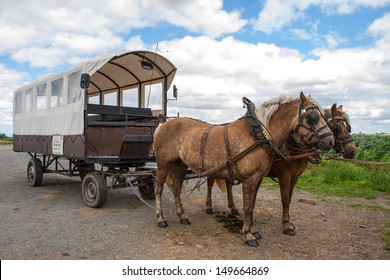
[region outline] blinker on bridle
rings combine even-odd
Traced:
[[[343,147],[343,146],[350,142],[354,141],[354,140],[350,133],[351,133],[351,127],[349,123],[347,118],[343,116],[338,116],[332,117],[329,111],[325,111],[326,118],[326,122],[329,127],[334,134],[335,138],[335,145],[334,149],[338,152],[342,154],[346,153]],[[338,123],[334,123],[334,119],[342,122],[347,128],[349,133],[345,135],[340,135],[342,132],[342,124]]]
[[[326,137],[333,135],[331,131],[324,133],[320,135],[319,133],[323,130],[329,127],[328,126],[327,124],[324,125],[318,129],[315,128],[315,126],[320,120],[320,113],[322,117],[323,116],[318,106],[314,105],[307,107],[304,106],[303,102],[300,102],[299,110],[298,115],[299,113],[299,121],[297,125],[294,130],[295,133],[298,133],[299,129],[302,128],[307,130],[311,132],[312,133],[308,139],[309,142],[311,142],[315,136],[318,144],[321,142],[320,140]],[[304,118],[309,126],[305,125],[303,122]],[[312,112],[308,113],[307,110],[312,110]]]

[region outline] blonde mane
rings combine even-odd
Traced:
[[[264,102],[260,107],[256,108],[255,112],[257,117],[263,125],[267,128],[269,128],[269,122],[274,113],[278,110],[280,105],[289,103],[294,102],[299,102],[301,97],[297,96],[291,96],[281,95],[278,97],[273,98],[268,101]],[[310,96],[306,96],[307,101],[319,107],[322,113],[322,108],[320,104],[312,97]]]

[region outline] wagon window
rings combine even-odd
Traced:
[[[82,90],[80,87],[80,85],[81,71],[76,71],[78,72],[73,73],[68,76],[68,104],[76,102],[80,100],[81,98]]]
[[[51,107],[57,107],[62,105],[63,101],[63,78],[61,78],[51,82]]]
[[[122,106],[131,107],[138,107],[139,105],[138,91],[138,87],[134,88],[131,88],[123,90],[122,95]]]
[[[117,105],[117,92],[115,91],[116,92],[112,92],[104,93],[104,105]]]
[[[27,112],[32,111],[33,107],[33,89],[31,88],[29,89],[27,89],[25,93],[25,111]]]
[[[47,85],[46,83],[37,86],[37,109],[45,109],[47,106]]]
[[[15,92],[14,101],[14,113],[17,114],[22,112],[22,94],[21,92],[17,92],[16,94]]]
[[[91,104],[100,104],[100,95],[95,95],[93,96],[89,96],[88,99],[88,103]]]
[[[145,86],[145,94],[146,98],[145,103],[147,108],[151,108],[153,110],[158,110],[162,109],[162,83],[156,83],[158,84],[154,84]]]

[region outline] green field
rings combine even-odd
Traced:
[[[0,133],[0,145],[11,144],[13,143],[13,141],[12,137],[9,137],[5,135],[7,134]]]
[[[329,195],[358,197],[371,198],[376,198],[379,192],[390,193],[390,165],[380,165],[360,164],[330,160],[324,160],[323,163],[316,165],[310,165],[301,177],[296,188],[307,190],[318,194]],[[357,134],[353,136],[357,146],[357,154],[355,159],[366,161],[383,162],[390,162],[390,135],[378,134],[373,135]],[[325,159],[332,154],[326,154]]]

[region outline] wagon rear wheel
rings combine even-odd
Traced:
[[[27,168],[27,178],[30,186],[34,187],[39,186],[41,185],[43,177],[43,169],[41,161],[37,158],[31,158],[28,163]]]
[[[93,208],[99,208],[104,205],[107,199],[108,190],[106,184],[104,177],[100,174],[95,172],[90,173],[86,174],[82,182],[82,193],[83,199],[86,205]]]

